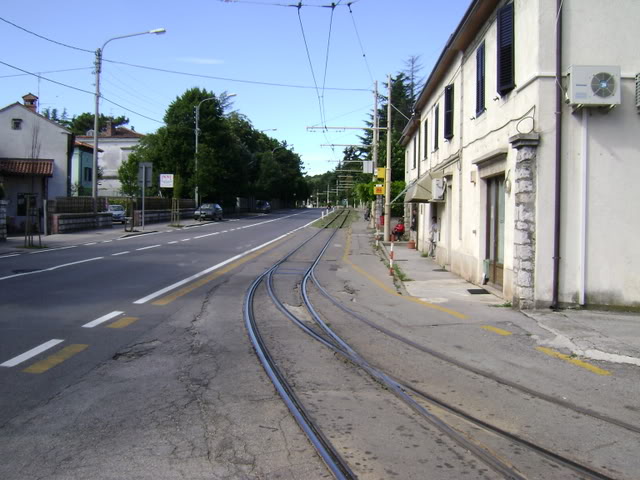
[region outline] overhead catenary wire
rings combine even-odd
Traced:
[[[0,16],[0,20],[8,24],[25,32],[52,43],[68,48],[89,53],[94,54],[95,51],[74,46],[63,43],[44,36],[29,30],[6,19]]]
[[[353,25],[363,58],[368,72],[372,83],[375,81],[366,55],[364,49],[359,32],[357,28],[351,5],[356,2],[353,1],[346,4],[349,10]]]

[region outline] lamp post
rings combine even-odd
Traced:
[[[200,107],[204,102],[217,99],[215,96],[213,97],[206,98],[199,102],[195,108],[195,199],[196,207],[200,206],[199,205],[199,190],[198,167],[198,154],[199,132],[199,127]],[[238,94],[232,93],[225,96],[225,98],[235,97]]]
[[[94,201],[94,211],[97,211],[97,204],[98,190],[97,186],[98,168],[98,134],[99,112],[100,86],[100,77],[103,51],[107,44],[111,41],[130,37],[151,34],[162,34],[166,32],[165,28],[160,28],[147,31],[119,36],[109,39],[103,44],[102,48],[97,49],[95,53],[95,71],[96,79],[95,84],[96,88],[95,93],[95,111],[94,116],[93,147],[92,178],[92,194]]]

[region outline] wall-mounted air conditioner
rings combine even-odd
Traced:
[[[569,68],[568,91],[568,101],[571,105],[592,106],[607,106],[618,105],[621,103],[620,66],[584,66],[574,65]]]
[[[432,180],[432,201],[436,202],[445,200],[446,180],[443,178],[437,178]]]

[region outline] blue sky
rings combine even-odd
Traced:
[[[40,108],[67,109],[70,116],[94,110],[93,52],[112,37],[163,27],[168,31],[163,35],[147,35],[112,41],[104,49],[104,59],[189,74],[185,75],[104,62],[101,80],[102,96],[130,110],[102,101],[101,113],[128,116],[137,131],[150,134],[160,126],[167,106],[189,88],[198,87],[212,91],[236,93],[233,108],[246,116],[260,130],[281,141],[288,141],[301,156],[308,174],[318,174],[334,168],[343,148],[332,149],[321,144],[357,144],[358,130],[308,132],[307,126],[322,125],[321,106],[328,126],[362,126],[373,106],[373,79],[382,87],[387,75],[404,69],[404,63],[410,55],[420,55],[424,74],[428,75],[448,38],[469,6],[470,0],[374,0],[340,1],[335,9],[321,8],[331,1],[306,0],[301,8],[278,6],[296,3],[285,0],[211,0],[102,2],[29,0],[5,1],[0,9],[0,17],[36,34],[76,48],[57,45],[0,20],[0,38],[4,46],[0,58],[0,108],[15,102],[28,92],[40,96]],[[85,93],[23,73],[6,64],[90,93]],[[300,23],[301,19],[315,78],[315,83]],[[288,85],[274,86],[260,83]]]

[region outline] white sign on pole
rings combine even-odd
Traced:
[[[160,174],[160,187],[163,188],[173,188],[174,186],[174,175],[172,174]]]

